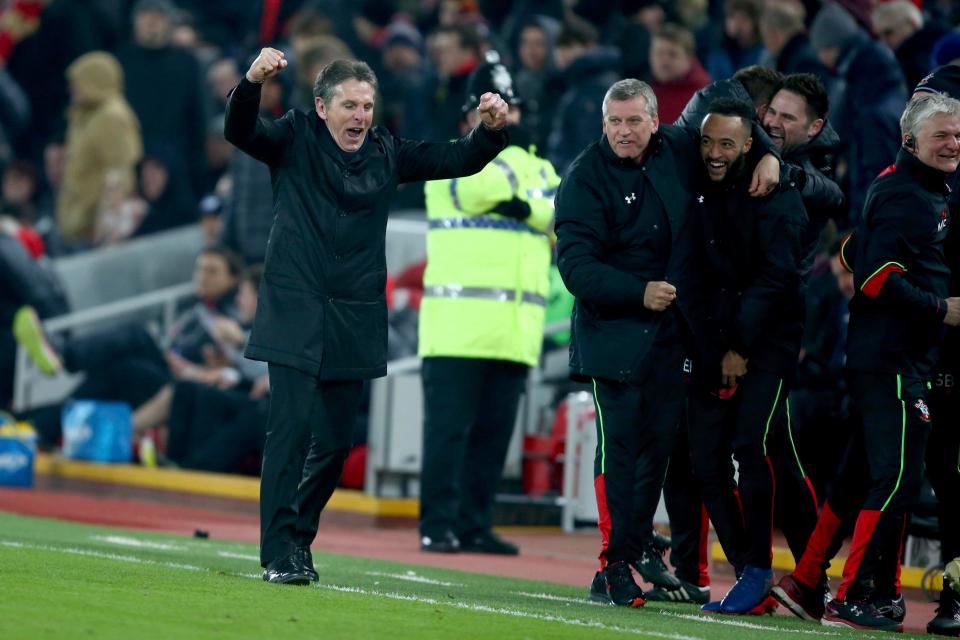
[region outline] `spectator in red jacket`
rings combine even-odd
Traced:
[[[654,35],[650,49],[651,85],[658,99],[659,115],[663,122],[673,122],[678,118],[687,103],[698,90],[713,81],[694,53],[694,38],[690,31],[683,27],[673,24],[666,24]]]

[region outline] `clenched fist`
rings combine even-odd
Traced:
[[[259,84],[264,82],[267,79],[276,75],[287,66],[288,62],[285,58],[285,54],[281,51],[271,48],[263,48],[246,73],[246,77],[248,81]]]
[[[665,281],[652,281],[647,283],[644,296],[644,306],[648,309],[654,311],[662,311],[669,307],[676,298],[676,287]]]
[[[506,124],[508,111],[509,107],[499,94],[487,92],[481,96],[477,110],[483,125],[492,130],[501,130]]]

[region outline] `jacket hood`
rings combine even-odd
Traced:
[[[123,92],[123,72],[121,66],[114,56],[109,53],[101,51],[96,51],[84,55],[76,59],[67,69],[66,74],[69,81],[82,87],[88,104],[94,104],[98,105],[110,98],[121,96]]]

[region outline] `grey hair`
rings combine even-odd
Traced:
[[[946,113],[960,118],[960,100],[937,94],[930,94],[920,99],[911,100],[907,105],[900,119],[901,133],[903,137],[909,136],[916,139],[923,124],[933,116],[939,113]]]
[[[331,104],[337,85],[352,79],[370,84],[376,93],[378,85],[376,75],[367,63],[361,61],[340,59],[329,62],[319,73],[314,84],[313,91],[314,98],[322,98],[325,104]]]
[[[878,5],[873,11],[871,15],[871,19],[874,23],[880,20],[887,19],[892,21],[899,20],[908,20],[914,24],[917,28],[922,28],[924,24],[923,14],[913,3],[908,0],[893,0],[893,1]]]
[[[646,112],[651,119],[656,118],[658,114],[658,104],[656,96],[650,85],[645,82],[632,78],[628,78],[616,82],[609,88],[604,97],[602,105],[602,112],[604,119],[608,111],[608,103],[611,101],[626,101],[638,97],[644,98],[646,103]]]

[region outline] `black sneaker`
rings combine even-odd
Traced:
[[[817,622],[821,620],[824,614],[825,605],[823,588],[812,588],[795,579],[791,573],[783,577],[771,590],[771,596],[795,615],[803,619]]]
[[[653,548],[662,554],[670,550],[672,542],[671,537],[665,535],[654,529],[651,536],[649,543]]]
[[[674,589],[668,589],[661,587],[655,587],[644,595],[647,601],[670,602],[695,604],[702,605],[707,604],[710,600],[710,587],[706,586],[702,587],[682,580],[680,580],[680,586]]]
[[[657,587],[662,587],[668,589],[675,589],[681,586],[680,580],[674,575],[670,571],[664,562],[662,555],[651,546],[645,546],[639,559],[634,561],[634,565],[644,581],[652,584]]]
[[[474,535],[464,537],[460,539],[460,550],[464,552],[481,553],[501,555],[519,555],[519,548],[515,545],[506,541],[499,537],[491,531],[487,531]]]
[[[880,614],[872,602],[868,601],[855,601],[839,602],[835,599],[826,605],[824,615],[820,622],[825,626],[855,628],[853,629],[895,632],[903,632],[903,624],[894,621]]]
[[[610,604],[610,600],[607,591],[606,580],[603,571],[597,571],[592,581],[588,597],[590,601],[608,604]]]
[[[936,615],[927,626],[927,633],[947,636],[960,637],[960,597],[945,582],[944,587],[941,593]]]
[[[300,564],[306,574],[309,578],[311,582],[318,582],[319,578],[318,574],[314,566],[312,558],[312,554],[309,547],[298,547],[295,552],[296,559]]]
[[[456,553],[460,551],[461,547],[459,539],[451,532],[447,531],[441,536],[435,538],[427,535],[421,536],[420,547],[421,551],[437,553]]]
[[[614,605],[634,608],[643,606],[645,602],[642,590],[637,584],[633,576],[629,562],[619,561],[607,565],[603,573],[606,583],[608,599]]]
[[[905,602],[902,594],[892,598],[888,597],[874,597],[873,600],[874,605],[879,613],[895,622],[902,623],[905,617]]]

